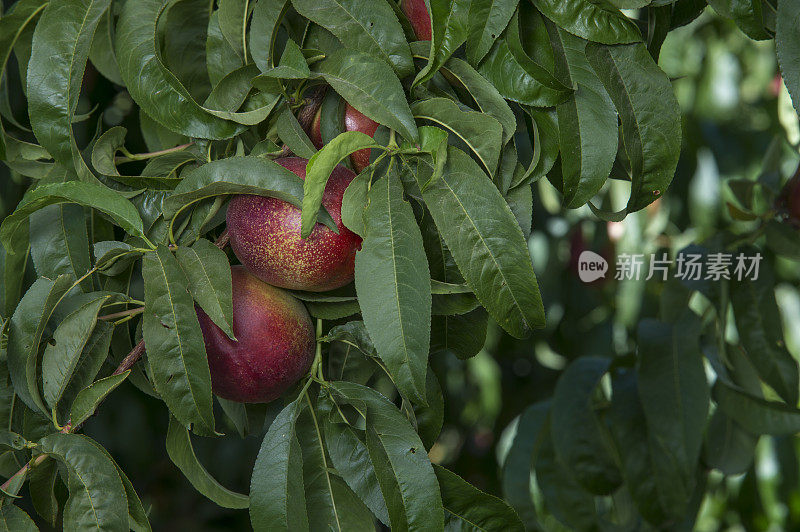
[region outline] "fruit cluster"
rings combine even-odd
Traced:
[[[276,198],[248,195],[235,196],[230,202],[226,219],[231,248],[243,266],[232,266],[233,324],[234,340],[230,338],[198,307],[197,311],[205,343],[214,393],[222,398],[243,403],[265,403],[280,397],[310,369],[314,354],[315,338],[311,319],[303,304],[283,289],[322,292],[342,287],[353,281],[355,254],[360,249],[361,238],[342,225],[341,210],[344,192],[355,176],[354,172],[340,165],[332,173],[325,188],[322,204],[335,221],[338,233],[318,223],[308,240],[301,237],[301,210],[289,203]],[[424,0],[403,1],[402,6],[419,40],[431,41],[431,23]],[[379,125],[347,103],[344,114],[344,131],[358,131],[373,137]],[[275,161],[305,180],[307,160],[299,157],[286,157]],[[370,163],[371,151],[368,147],[351,154],[352,167],[360,174]],[[317,149],[322,149],[321,112],[318,108],[308,135]]]
[[[280,396],[307,372],[313,360],[315,340],[311,319],[303,304],[283,289],[320,292],[338,288],[353,281],[355,256],[362,239],[342,225],[341,208],[344,191],[356,175],[350,170],[339,165],[330,176],[321,202],[335,221],[338,234],[319,223],[307,240],[300,237],[301,210],[289,203],[275,198],[251,195],[236,196],[231,200],[227,214],[227,227],[233,252],[243,265],[232,267],[233,329],[236,340],[232,340],[198,307],[198,314],[205,341],[214,392],[225,399],[248,403],[268,402]],[[304,179],[307,160],[297,157],[287,157],[275,161]]]

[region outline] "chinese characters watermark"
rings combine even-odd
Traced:
[[[667,253],[644,255],[646,254],[622,254],[617,257],[614,279],[619,280],[647,280],[654,279],[666,281],[671,273],[677,280],[694,281],[707,280],[714,281],[729,280],[733,279],[738,281],[758,279],[760,262],[763,256],[759,253],[752,255],[725,253],[696,254],[683,252],[672,260]],[[578,265],[578,273],[581,280],[587,284],[605,277],[609,269],[608,261],[600,255],[591,251],[585,250],[580,255]]]
[[[651,253],[645,269],[645,254],[622,254],[617,257],[615,280],[639,280],[646,273],[645,280],[649,280],[655,277],[663,281],[667,280],[670,270],[674,264],[674,275],[675,279],[692,281],[705,280],[717,281],[734,279],[738,281],[747,280],[757,280],[762,257],[760,253],[750,256],[743,254],[721,253],[704,254],[681,253],[674,260],[669,258],[666,252],[659,256]]]

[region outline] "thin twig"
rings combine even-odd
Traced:
[[[145,351],[145,343],[142,339],[122,361],[112,374],[113,375],[118,375],[130,369],[140,358]]]
[[[194,142],[183,144],[175,147],[157,151],[137,154],[132,154],[123,148],[121,150],[125,156],[115,158],[115,163],[117,164],[136,161],[143,160],[184,150],[194,144]]]
[[[131,309],[110,314],[97,317],[98,319],[105,320],[109,320],[129,316],[134,316],[139,314],[144,311],[144,307],[136,307],[138,308]]]

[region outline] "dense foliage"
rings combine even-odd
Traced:
[[[720,514],[738,496],[737,521],[755,526],[775,517],[741,510],[757,505],[754,458],[759,442],[775,442],[786,468],[798,468],[793,434],[800,431],[798,348],[785,330],[787,293],[798,301],[800,175],[784,183],[800,142],[796,113],[787,105],[763,118],[770,131],[759,136],[724,113],[724,92],[702,91],[704,70],[684,67],[694,42],[708,43],[707,57],[745,40],[775,40],[786,92],[800,108],[800,4],[791,1],[659,0],[433,0],[419,1],[362,0],[17,0],[1,16],[0,155],[6,167],[0,190],[1,472],[5,476],[0,514],[7,530],[35,529],[37,524],[71,529],[150,530],[148,492],[134,489],[138,471],[117,466],[115,449],[89,419],[123,407],[114,397],[142,397],[163,421],[151,430],[194,489],[221,507],[240,511],[256,530],[366,530],[385,525],[394,530],[562,530],[690,528],[716,503]],[[316,353],[310,372],[282,398],[266,406],[215,398],[196,306],[225,332],[233,329],[230,265],[239,261],[226,246],[225,214],[232,195],[272,196],[301,208],[301,236],[335,225],[322,200],[326,184],[336,165],[353,166],[367,148],[370,160],[345,191],[340,220],[364,240],[355,260],[355,283],[328,292],[292,291],[316,321]],[[757,279],[738,279],[732,262],[716,277],[614,280],[613,253],[682,257],[761,256]],[[499,480],[489,481],[458,457],[453,426],[480,422],[484,441],[498,427]],[[505,419],[489,412],[499,381],[485,376],[533,345],[537,366],[514,364]],[[730,161],[722,213],[716,184],[672,181],[676,174],[707,175],[709,136]],[[583,250],[601,251],[613,269],[589,286],[576,279]],[[213,449],[256,438],[261,448],[216,460]],[[309,159],[304,181],[274,161],[291,154]],[[368,134],[346,127],[350,106],[379,125]],[[707,110],[741,138],[708,132]],[[228,490],[217,478],[238,481],[249,477],[249,493]],[[690,38],[660,59],[662,45],[676,34]],[[800,524],[800,508],[790,508],[784,524]],[[746,481],[733,488],[722,479],[744,473]],[[686,28],[701,15],[709,21],[701,30]],[[430,14],[430,31],[420,25],[419,12]],[[775,57],[769,49],[746,64]],[[737,118],[760,118],[750,107]]]

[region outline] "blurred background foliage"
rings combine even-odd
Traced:
[[[734,232],[751,230],[753,222],[734,220],[727,204],[734,202],[729,180],[755,180],[767,167],[784,183],[800,161],[800,125],[777,71],[773,41],[756,42],[708,9],[699,19],[668,34],[658,63],[673,80],[684,118],[682,155],[672,187],[660,201],[616,224],[599,221],[587,208],[563,210],[558,194],[545,178],[534,184],[534,224],[529,243],[547,312],[547,327],[526,340],[515,340],[491,324],[485,347],[478,356],[464,362],[448,355],[437,355],[432,362],[446,395],[445,426],[431,453],[432,460],[447,466],[481,489],[501,496],[500,471],[519,414],[527,405],[551,397],[559,374],[571,360],[581,356],[624,356],[633,353],[632,335],[640,318],[657,316],[663,281],[614,281],[614,260],[619,253],[674,252],[693,242],[701,242],[725,228]],[[150,520],[169,530],[236,530],[249,528],[248,514],[210,505],[177,471],[167,456],[163,440],[169,418],[164,405],[126,384],[108,398],[100,415],[87,422],[84,431],[111,451],[152,511]],[[715,470],[710,475],[696,525],[696,530],[800,530],[800,444],[795,437],[764,437],[759,441],[754,462],[746,474],[727,478]],[[128,94],[88,67],[78,113],[89,113],[74,129],[80,146],[89,141],[102,119],[104,128],[120,124],[128,128],[130,148],[147,150],[145,139],[138,137],[140,119]],[[252,466],[264,431],[252,426],[248,438],[196,439],[195,448],[202,461],[219,481],[234,490],[247,491]],[[777,258],[778,283],[776,291],[790,353],[800,359],[800,269],[797,262]],[[606,277],[587,286],[577,277],[577,256],[586,248],[607,257],[612,267]],[[25,104],[13,99],[20,77],[14,64],[0,94],[0,107],[23,125],[27,123]],[[3,165],[0,169],[0,219],[12,211],[25,185]],[[609,180],[611,207],[620,208],[629,195],[624,182]],[[544,525],[553,530],[564,529],[551,517],[547,517],[532,476],[532,490]],[[266,426],[277,412],[278,404],[262,408]],[[31,514],[30,500],[20,503]],[[87,101],[100,103],[91,110]]]

